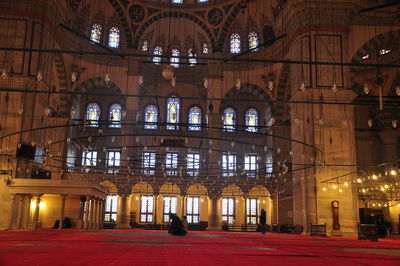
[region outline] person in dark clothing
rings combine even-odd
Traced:
[[[171,223],[170,224],[169,233],[173,234],[174,235],[186,235],[186,231],[184,230],[182,221],[179,218],[176,214],[170,214]]]
[[[266,230],[266,211],[263,209],[262,208],[259,219],[261,232],[264,234],[265,234]]]

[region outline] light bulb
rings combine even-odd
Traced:
[[[49,116],[51,112],[51,108],[50,107],[46,107],[45,110],[46,117],[47,116]]]
[[[399,95],[400,97],[400,85],[397,85],[395,90],[398,97]]]
[[[171,84],[174,88],[176,85],[176,77],[172,77],[171,82]]]
[[[335,82],[332,86],[332,90],[333,92],[337,92],[337,86]]]
[[[5,69],[3,69],[2,72],[1,77],[4,79],[6,79],[8,76],[7,70]]]
[[[305,87],[306,89],[305,85],[305,84],[306,83],[302,82],[300,88],[301,91],[305,91]]]
[[[141,75],[139,75],[138,78],[138,85],[141,86],[142,85],[144,81],[144,77]]]
[[[24,108],[23,107],[19,107],[18,110],[18,114],[21,115],[23,114],[24,110]]]
[[[366,82],[363,86],[363,89],[365,94],[369,94],[370,91],[367,83]]]
[[[110,77],[109,73],[106,73],[105,76],[104,80],[107,85],[110,81],[111,80]]]
[[[271,92],[273,89],[274,85],[273,81],[268,81],[268,88]]]
[[[368,126],[371,127],[372,127],[373,123],[373,121],[374,120],[370,119],[368,121]]]
[[[203,83],[204,88],[206,88],[207,89],[209,85],[209,83],[208,78],[204,78]]]
[[[393,128],[397,128],[398,124],[398,120],[392,120],[392,124]]]
[[[42,71],[39,70],[36,77],[38,82],[42,81],[43,77],[43,75]]]
[[[235,81],[235,85],[238,90],[240,89],[242,85],[241,86],[241,81],[242,80],[238,79]]]
[[[72,83],[76,82],[77,78],[77,73],[76,72],[72,72],[71,75],[71,79]]]

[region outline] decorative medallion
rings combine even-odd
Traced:
[[[216,26],[220,24],[222,22],[223,18],[223,12],[222,10],[218,8],[214,8],[208,12],[208,21],[211,25]]]
[[[129,8],[129,15],[132,20],[132,21],[137,23],[142,21],[143,20],[145,15],[145,11],[143,7],[139,5],[134,5]]]

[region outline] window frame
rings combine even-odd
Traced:
[[[237,155],[234,153],[223,152],[222,154],[221,161],[221,168],[222,176],[225,177],[233,177],[236,175],[237,167]],[[232,166],[229,165],[233,164],[232,165]]]
[[[235,32],[231,34],[229,40],[229,50],[230,54],[237,54],[241,53],[242,49],[241,38],[240,34],[237,32]]]
[[[166,152],[165,155],[165,163],[164,161],[165,174],[168,176],[176,176],[178,175],[179,159],[179,153],[177,152]],[[171,156],[171,158],[167,158],[170,156]],[[167,161],[170,160],[170,162]],[[174,167],[175,166],[177,167]]]
[[[97,102],[90,102],[86,104],[85,111],[85,127],[91,127],[98,128],[100,123],[102,111],[102,109],[101,105]],[[88,113],[88,109],[90,105],[95,104],[96,104],[98,108],[99,108],[97,112],[98,112],[97,116],[98,116],[96,120],[89,120]]]
[[[144,129],[147,130],[157,130],[158,128],[158,124],[159,110],[157,106],[158,105],[153,104],[149,104],[145,106],[144,111]],[[155,111],[156,111],[155,115],[156,121],[154,122],[150,122],[146,121],[147,111],[148,107],[149,109],[150,107],[154,107]]]
[[[203,119],[202,114],[203,116],[203,111],[201,107],[197,105],[193,105],[189,107],[188,112],[188,131],[199,132],[200,132],[203,130],[202,123]],[[195,108],[197,108],[199,111],[199,117],[200,115],[199,123],[197,124],[191,123],[191,116],[193,112],[191,111]]]
[[[116,222],[117,222],[118,201],[118,195],[114,194],[108,194],[106,198],[105,205],[104,218],[104,222],[112,222],[112,220]]]
[[[253,177],[253,178],[257,177],[258,173],[259,166],[258,163],[259,155],[255,153],[246,153],[244,157],[244,170],[246,174],[247,177]],[[255,158],[255,162],[254,164],[251,160]],[[249,160],[251,161],[246,162],[246,159],[251,159]],[[253,168],[255,169],[252,169]]]
[[[154,151],[143,151],[141,156],[142,168],[142,173],[145,175],[154,175],[155,173],[157,157],[157,153]],[[153,154],[154,156],[154,158],[152,158]],[[148,156],[148,158],[144,158],[147,156]],[[148,160],[148,163],[145,161]],[[154,159],[154,162],[153,160]]]
[[[257,198],[247,198],[246,201],[246,224],[258,224],[259,214],[259,199]],[[254,202],[254,200],[256,205],[255,208],[255,213],[253,212],[252,207],[254,206],[251,206],[252,202]]]
[[[200,169],[200,153],[192,152],[186,154],[186,167],[187,175],[190,176],[195,177],[199,175]],[[198,157],[197,163],[195,157]],[[191,154],[193,158],[190,158]]]
[[[123,106],[119,102],[115,102],[111,104],[110,103],[108,110],[108,127],[111,128],[115,129],[123,127],[122,126],[122,114]],[[120,119],[118,120],[112,121],[111,118],[111,107],[118,105],[120,108],[119,113]]]
[[[223,110],[223,131],[225,132],[229,132],[231,133],[236,131],[237,123],[237,114],[236,110],[232,107],[225,107]],[[227,110],[229,109],[233,111],[233,123],[232,125],[228,125],[226,122],[227,116]]]
[[[179,123],[180,125],[180,116],[181,102],[180,98],[176,95],[171,95],[167,98],[166,103],[166,130],[179,130],[180,128]],[[169,118],[170,118],[170,108],[169,106],[171,101],[177,101],[176,120],[176,122],[171,122]]]
[[[114,26],[110,28],[108,34],[108,47],[111,48],[116,49],[120,48],[121,36],[121,32],[119,28],[115,26]],[[117,37],[115,41],[115,46],[111,45],[112,43],[111,36],[112,38],[111,34],[116,34]]]
[[[259,46],[260,42],[259,34],[255,31],[250,31],[247,37],[248,37],[248,45],[249,49],[255,49],[251,51],[254,52],[259,51],[259,48],[255,48]],[[251,41],[252,43],[252,38],[255,38],[256,45],[253,48],[251,43]]]
[[[107,172],[111,174],[115,173],[119,173],[119,168],[121,167],[121,163],[122,153],[120,149],[110,149],[106,150],[106,162]],[[109,157],[111,153],[114,155],[112,158]],[[119,154],[119,158],[116,159],[116,154]],[[110,164],[110,161],[112,161],[112,164]]]
[[[246,110],[244,116],[245,131],[251,133],[258,133],[259,131],[259,124],[260,118],[259,111],[255,108],[251,107],[247,109]],[[250,116],[255,114],[251,114],[250,111],[255,111],[256,123],[256,125],[254,126],[249,125],[248,122],[248,117],[250,117]]]
[[[152,57],[152,62],[157,65],[161,65],[162,61],[163,50],[162,46],[158,45],[156,45],[153,50]],[[161,52],[159,53],[161,54],[155,54],[156,50]]]
[[[199,196],[188,196],[186,199],[186,214],[187,220],[189,224],[199,224],[200,222],[201,201],[201,200]],[[189,200],[191,200],[191,204],[190,205]],[[195,202],[195,201],[197,201],[197,207]]]
[[[152,195],[141,195],[140,200],[140,211],[139,222],[142,223],[153,223],[154,221],[154,196]],[[144,198],[146,201],[145,206],[145,210],[143,210],[143,202]],[[145,219],[141,219],[143,218],[143,215]]]
[[[102,40],[103,30],[103,26],[99,23],[93,23],[90,28],[90,40],[92,43],[101,44]],[[93,35],[94,34],[94,30],[98,30],[98,39],[96,38],[95,40]],[[95,28],[95,26],[99,26]]]
[[[178,210],[178,197],[176,196],[170,195],[172,196],[163,196],[163,217],[162,221],[163,223],[167,223],[171,221],[170,220],[169,214],[177,214]],[[168,206],[166,206],[166,202],[170,202],[168,204]],[[175,201],[175,205],[173,205],[173,201]],[[175,207],[175,209],[172,208]]]
[[[221,200],[221,213],[222,223],[225,223],[231,225],[235,223],[236,201],[235,197],[222,197]],[[225,199],[227,202],[226,206],[227,206],[226,212],[224,215],[224,203]],[[229,201],[232,201],[232,211],[229,204],[229,203]]]

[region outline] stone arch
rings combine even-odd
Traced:
[[[215,43],[216,43],[214,35],[212,32],[201,19],[196,16],[192,14],[186,13],[179,11],[169,11],[167,12],[161,12],[154,16],[150,18],[139,27],[134,35],[135,37],[134,47],[138,47],[141,37],[144,33],[147,28],[154,23],[164,18],[172,17],[175,18],[184,18],[189,20],[200,26],[204,31],[207,35],[211,43],[213,49],[215,47]]]
[[[162,194],[166,194],[164,195],[171,194],[181,194],[181,190],[179,186],[176,184],[169,182],[168,182],[161,185],[159,193]]]
[[[197,183],[198,184],[193,184],[188,187],[187,186],[186,193],[188,195],[207,195],[208,193],[208,191],[206,187],[201,184]]]
[[[270,195],[270,193],[266,187],[260,185],[256,185],[258,186],[251,187],[248,192],[248,196],[251,197],[251,196],[260,197],[269,197]]]
[[[101,181],[100,185],[108,189],[108,192],[114,194],[118,193],[118,189],[116,185],[113,183],[109,181],[106,180],[102,182]]]
[[[132,40],[130,24],[129,23],[123,9],[120,4],[118,0],[109,0],[110,4],[112,5],[116,12],[120,20],[122,28],[123,29],[127,45],[128,48],[132,48],[133,40]]]
[[[138,182],[140,183],[136,183],[132,188],[131,193],[134,194],[134,193],[139,194],[147,194],[152,195],[154,192],[153,188],[150,183],[144,182]]]
[[[222,193],[221,193],[223,197],[233,196],[236,197],[242,197],[244,193],[240,187],[236,185],[227,185],[222,189]]]

